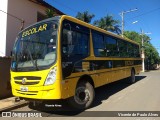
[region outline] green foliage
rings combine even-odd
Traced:
[[[150,65],[157,64],[158,64],[160,59],[159,54],[155,47],[151,44],[149,43],[145,43],[144,45],[146,60],[146,62],[149,62]],[[148,64],[149,63],[147,63],[147,64]]]
[[[53,17],[54,15],[55,17],[56,12],[52,9],[46,9],[45,14],[46,12],[46,17],[49,18]]]
[[[87,11],[83,12],[84,13],[79,12],[77,13],[76,18],[85,22],[90,23],[91,21],[95,16],[94,14],[91,14]]]
[[[119,35],[121,32],[121,30],[119,28],[119,21],[114,19],[113,16],[109,15],[108,15],[104,17],[99,20],[94,21],[94,23],[93,24],[105,30],[118,33]]]
[[[150,43],[150,37],[146,35],[143,35],[143,36],[140,34],[134,31],[125,31],[124,34],[124,36],[134,41],[138,42],[141,46],[141,48],[144,47],[145,55],[145,65],[147,65],[151,67],[151,65],[155,64],[159,64],[160,63],[160,59],[159,54],[155,47]],[[142,46],[142,36],[144,41],[144,46]]]
[[[141,43],[142,38],[140,34],[134,31],[125,31],[124,34],[124,36],[134,41],[139,43],[140,45]]]
[[[138,42],[141,46],[142,39],[142,35],[134,31],[125,31],[124,34],[124,36],[132,40]],[[144,34],[143,36],[144,44],[145,42],[150,43],[150,37]]]

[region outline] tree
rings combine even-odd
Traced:
[[[147,65],[146,67],[147,69],[151,68],[154,64],[159,64],[160,59],[159,54],[155,47],[150,43],[150,37],[146,35],[143,35],[144,42],[144,46],[143,47],[141,42],[142,40],[142,35],[134,31],[125,31],[124,34],[124,36],[134,41],[138,42],[141,46],[141,48],[144,47],[145,57],[145,65]]]
[[[83,12],[82,13],[80,12],[77,13],[76,18],[85,22],[90,23],[91,21],[95,16],[94,14],[91,14],[87,11]]]
[[[139,43],[140,45],[141,43],[142,38],[140,34],[134,31],[124,31],[124,37],[126,37],[134,41]]]
[[[57,14],[56,13],[53,9],[46,9],[45,14],[46,12],[46,17],[49,18],[53,17]]]
[[[144,47],[146,59],[145,60],[145,64],[149,66],[146,68],[150,69],[148,68],[152,69],[150,68],[155,64],[159,64],[159,60],[160,60],[159,54],[155,47],[150,43],[144,43]]]
[[[104,17],[99,20],[94,21],[94,23],[93,24],[105,30],[113,32],[120,34],[121,32],[121,30],[119,28],[119,21],[114,19],[113,16],[109,15],[108,15]]]
[[[134,31],[125,31],[124,34],[124,36],[139,43],[140,45],[142,41],[142,35]],[[144,44],[145,42],[148,43],[146,42],[150,43],[150,37],[144,34],[143,36]]]

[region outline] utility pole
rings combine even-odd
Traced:
[[[145,70],[145,66],[144,61],[145,57],[144,50],[144,39],[143,38],[144,32],[145,31],[141,30],[142,40],[141,39],[142,45],[142,55],[141,53],[142,61],[142,72],[146,71]]]
[[[124,14],[131,12],[133,12],[139,9],[136,9],[138,8],[126,11],[122,11],[120,14],[120,15],[122,19],[122,24],[121,22],[122,26],[122,36],[123,38],[124,30]]]
[[[143,38],[144,34],[152,34],[147,32],[148,33],[144,33],[144,32],[141,28],[142,41],[141,39],[142,45],[142,52],[141,56],[142,60],[142,72],[145,72],[145,61],[144,63],[145,58],[144,47],[144,36]]]

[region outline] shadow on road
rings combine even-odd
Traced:
[[[80,114],[84,111],[78,111],[70,107],[66,101],[62,100],[57,100],[59,101],[48,101],[36,107],[34,107],[30,105],[28,106],[32,109],[37,110],[41,112],[43,112],[43,114],[48,114],[50,117],[50,115],[53,116],[75,116]],[[103,99],[104,100],[106,100],[111,96],[126,88],[130,86],[132,84],[128,84],[126,80],[127,79],[122,79],[124,80],[117,81],[103,86],[98,88],[96,88],[95,93],[96,91],[96,95],[95,100],[92,106],[92,108],[93,108],[101,104],[102,104]],[[140,81],[144,79],[147,76],[136,76],[136,82],[135,84]],[[44,115],[46,116],[48,115]]]
[[[128,87],[133,84],[130,84],[127,82],[127,79],[122,79],[122,80],[111,83],[103,86],[96,89],[96,96],[95,101],[92,107],[95,107],[103,103],[102,102],[102,101],[107,99],[111,96]],[[147,76],[136,76],[136,82],[134,84],[135,84],[141,80],[142,80]]]

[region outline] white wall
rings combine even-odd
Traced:
[[[41,13],[45,14],[45,12],[46,8],[40,5],[34,3],[27,0],[8,0],[8,13],[9,13],[21,19],[24,19],[25,23],[25,27],[26,27],[36,22],[37,22],[37,12],[41,12]],[[21,25],[21,21],[10,16],[8,16],[7,21],[7,34],[6,51],[6,55],[9,56],[11,51],[12,51],[15,40],[17,35],[20,31]]]
[[[7,12],[7,10],[8,0],[1,0],[0,5],[0,10],[3,10],[1,11],[0,11],[0,56],[5,56],[6,52],[6,32],[7,26],[6,28],[7,24],[7,14],[3,13],[2,11]]]

